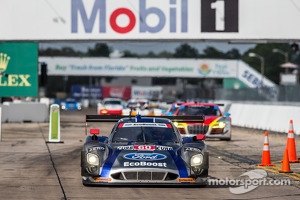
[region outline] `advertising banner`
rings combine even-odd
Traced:
[[[87,57],[83,58],[71,57],[40,57],[39,60],[48,63],[48,76],[64,76],[67,74],[70,76],[111,76],[115,77],[128,76],[151,77],[179,77],[202,78],[229,78],[237,76],[237,68],[238,60],[208,59],[168,59],[164,58],[158,59],[140,58],[142,59],[134,58],[116,58],[112,59],[108,58],[93,58]]]
[[[81,99],[98,99],[102,98],[102,90],[100,86],[94,86],[76,85],[72,85],[71,90],[72,97],[78,99],[78,98]]]
[[[162,92],[162,87],[158,86],[133,86],[132,89],[131,94],[131,98],[136,99],[143,99],[156,100],[160,99],[160,96]]]
[[[147,40],[194,40],[209,41],[213,40],[220,41],[237,41],[246,43],[278,40],[287,42],[300,39],[300,21],[295,19],[299,18],[300,1],[274,0],[62,0],[43,1],[39,0],[1,0],[0,15],[1,28],[0,35],[0,40],[62,41],[87,40],[105,40]]]
[[[121,86],[103,86],[102,89],[102,98],[114,97],[119,98],[126,100],[130,99],[131,97],[131,87]]]
[[[9,97],[11,96],[24,97],[28,96],[33,97],[38,97],[38,44],[33,42],[25,43],[17,43],[5,42],[0,44],[0,97]]]

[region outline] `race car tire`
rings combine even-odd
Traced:
[[[89,182],[91,181],[86,180],[82,180],[82,184],[85,186],[88,186],[89,187],[93,185]]]
[[[202,184],[198,186],[201,188],[203,188],[207,186],[208,184],[208,169],[206,169],[201,173],[200,177],[202,178],[206,178],[206,182],[202,183]]]
[[[222,138],[219,140],[224,141],[231,141],[231,138]]]
[[[208,177],[208,169],[206,169],[201,173],[201,177]]]

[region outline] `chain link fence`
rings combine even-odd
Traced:
[[[235,89],[220,89],[222,88],[215,89],[214,95],[214,99],[222,100],[241,101],[262,101],[283,102],[300,102],[300,85],[290,85],[292,86],[286,85],[288,86],[267,87],[257,88]]]

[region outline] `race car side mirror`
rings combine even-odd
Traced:
[[[226,118],[228,118],[231,114],[227,112],[226,112],[224,116]]]
[[[98,141],[98,136],[96,136],[100,134],[100,129],[95,128],[91,128],[90,131],[91,136],[92,134],[92,140],[96,141],[97,139]]]
[[[184,144],[187,143],[191,143],[203,140],[205,140],[206,136],[203,134],[197,134],[196,136],[190,137],[183,137],[182,140]]]
[[[193,141],[205,140],[206,136],[207,135],[201,134],[197,134],[197,135],[193,137]]]
[[[95,135],[99,135],[100,133],[100,129],[95,128],[91,128],[90,130],[90,134]]]

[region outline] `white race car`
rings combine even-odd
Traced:
[[[97,106],[97,113],[100,115],[122,115],[123,108],[123,106],[124,108],[122,99],[116,98],[104,98],[101,103],[98,103]]]

